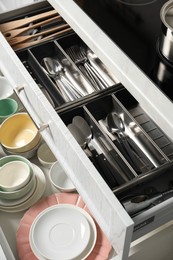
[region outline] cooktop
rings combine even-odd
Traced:
[[[113,40],[136,64],[172,101],[173,99],[173,94],[170,87],[173,86],[173,65],[164,58],[160,52],[158,47],[159,37],[161,33],[161,26],[160,11],[162,7],[167,1],[165,0],[99,0],[95,1],[91,0],[76,0],[76,1],[89,17]]]

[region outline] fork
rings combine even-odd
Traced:
[[[14,46],[21,43],[27,42],[29,40],[35,39],[40,36],[44,36],[43,37],[54,32],[63,30],[64,29],[69,28],[69,25],[67,24],[66,24],[50,29],[46,30],[42,32],[31,35],[25,35],[12,38],[8,40],[9,44],[12,46]]]
[[[76,45],[74,45],[72,46],[66,50],[67,53],[72,60],[78,67],[81,71],[88,79],[93,86],[94,86],[96,90],[100,90],[104,89],[108,87],[108,85],[95,68],[93,67],[88,58],[85,50],[84,47]]]

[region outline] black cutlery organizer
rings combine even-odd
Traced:
[[[173,177],[172,175],[173,163],[170,159],[168,154],[164,154],[163,149],[156,144],[154,139],[152,140],[147,129],[142,127],[141,120],[136,120],[136,116],[140,109],[141,114],[146,118],[151,125],[154,125],[154,131],[159,132],[161,137],[169,140],[170,146],[169,151],[171,155],[172,144],[168,137],[166,136],[142,109],[138,103],[123,86],[115,92],[107,94],[102,97],[98,97],[93,100],[86,100],[86,103],[76,107],[76,108],[65,109],[58,114],[67,126],[72,123],[74,116],[82,116],[87,122],[91,129],[94,137],[101,138],[108,148],[108,152],[107,156],[111,157],[113,156],[115,160],[115,164],[118,163],[124,171],[125,176],[128,176],[128,180],[124,178],[124,182],[119,182],[116,184],[108,173],[108,169],[107,166],[103,167],[103,163],[101,164],[99,159],[95,164],[95,158],[90,158],[104,179],[123,205],[123,201],[143,195],[148,198],[153,197],[166,191],[173,189]],[[141,168],[141,173],[137,174],[124,157],[116,145],[106,133],[99,123],[99,121],[105,118],[108,113],[113,110],[123,117],[127,129],[129,124],[137,127],[145,138],[147,145],[142,149],[149,147],[153,153],[154,158],[153,161],[157,158],[157,163],[155,166],[152,162],[150,153],[143,153],[144,157],[137,159]],[[162,202],[172,196],[171,191],[168,196],[155,201],[141,211],[131,215],[132,219],[144,212],[149,211]],[[103,153],[97,156],[104,162],[105,157],[104,150]],[[133,140],[138,141],[138,136],[136,136]],[[113,170],[115,177],[117,173]],[[151,146],[147,146],[149,141]]]
[[[72,107],[86,102],[86,99],[90,99],[94,98],[99,95],[103,95],[108,92],[108,93],[114,89],[119,88],[119,83],[117,83],[104,90],[100,91],[95,91],[92,87],[90,83],[81,72],[78,68],[68,56],[59,44],[59,39],[64,38],[69,42],[71,41],[71,37],[77,39],[78,42],[80,37],[74,37],[74,33],[67,36],[60,38],[54,41],[50,41],[46,43],[23,50],[18,51],[16,52],[18,56],[34,79],[39,86],[40,87],[46,89],[55,104],[55,110],[60,109]],[[89,88],[90,92],[85,96],[80,98],[73,101],[65,102],[62,97],[58,92],[57,87],[53,78],[48,75],[42,66],[42,58],[49,57],[57,59],[64,68],[65,66],[66,76],[72,80],[77,84],[84,87],[85,89]],[[101,62],[98,64],[102,64]]]
[[[61,118],[67,126],[72,122],[73,117],[80,116],[84,118],[91,128],[92,136],[101,142],[105,150],[98,154],[93,148],[92,153],[91,160],[105,181],[122,203],[125,198],[130,198],[134,196],[143,194],[152,195],[172,188],[172,171],[173,165],[172,161],[173,155],[173,143],[152,120],[145,112],[140,105],[134,98],[116,79],[116,75],[112,75],[100,60],[92,53],[94,61],[99,68],[114,81],[107,89],[96,91],[74,101],[65,103],[57,91],[55,83],[45,72],[42,68],[41,61],[45,56],[55,57],[59,59],[62,65],[69,65],[74,77],[78,78],[80,84],[90,84],[87,79],[68,55],[66,51],[70,46],[79,45],[88,49],[85,43],[75,33],[71,33],[66,36],[25,49],[16,51],[16,53],[40,88],[46,90],[53,101],[55,105],[55,109]],[[110,111],[115,111],[122,119],[125,125],[125,134],[131,138],[142,152],[139,157],[136,157],[136,161],[138,161],[141,172],[137,173],[128,161],[119,148],[116,136],[112,139],[102,123]],[[114,171],[115,169],[111,163],[113,159],[120,169],[118,173],[121,178],[115,179],[116,175]],[[154,158],[151,158],[151,151]],[[136,128],[138,132],[134,132]],[[123,173],[121,176],[121,170]]]

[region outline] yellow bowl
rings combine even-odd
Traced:
[[[37,128],[34,123],[30,117],[27,113],[16,113],[5,120],[2,124],[0,128],[0,141],[2,145],[3,146],[10,151],[15,152],[25,152],[32,149],[33,148],[37,145],[41,138],[41,136]]]

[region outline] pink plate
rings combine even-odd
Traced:
[[[88,212],[91,215],[86,205],[82,199],[80,195],[76,194],[68,193],[57,193],[42,199],[39,201],[26,212],[21,220],[17,231],[16,238],[17,247],[19,258],[21,260],[37,260],[31,249],[29,241],[29,233],[32,223],[38,214],[42,212],[45,209],[51,206],[58,204],[72,204],[82,208]],[[110,243],[105,235],[102,231],[98,224],[95,222],[97,230],[97,238],[95,246],[92,252],[87,258],[87,260],[103,260],[108,259],[108,257],[112,247]]]

